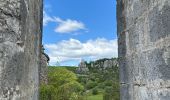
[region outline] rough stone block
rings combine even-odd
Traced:
[[[170,91],[169,86],[170,88],[170,27],[170,17],[169,19],[170,13],[170,0],[117,0],[118,4],[118,12],[117,16],[118,22],[118,29],[119,59],[120,72],[121,94],[121,99],[124,100],[169,100]],[[121,27],[125,25],[127,27]],[[119,9],[122,7],[124,9]]]
[[[38,68],[39,70],[40,56],[41,40],[42,34],[41,36],[42,30],[42,0],[0,0],[0,100],[38,100],[39,77]]]

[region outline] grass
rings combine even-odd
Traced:
[[[97,95],[92,95],[87,97],[87,100],[103,100],[103,95],[101,94]]]

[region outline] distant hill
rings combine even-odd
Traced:
[[[81,61],[77,69],[77,73],[84,74],[89,73],[87,72],[92,71],[95,72],[93,71],[99,72],[106,71],[112,69],[114,69],[114,67],[118,67],[118,63],[117,58],[110,58],[112,59],[106,58],[102,58],[104,59],[95,60],[97,61],[92,61],[88,63],[87,61]]]
[[[76,66],[49,66],[49,69],[53,70],[51,69],[55,68],[53,69],[58,68],[66,68],[66,69],[75,73],[77,68]]]
[[[78,76],[79,82],[85,87],[86,95],[94,96],[94,95],[98,94],[103,95],[103,100],[120,100],[119,95],[119,73],[118,60],[117,58],[113,58],[109,59],[110,58],[103,58],[105,59],[101,59],[94,61],[89,62],[89,63],[85,61],[81,61],[81,62],[78,67],[76,71],[76,72]]]
[[[109,59],[107,58],[103,58],[105,59],[101,59],[94,61],[89,62],[85,61],[81,61],[78,67],[62,66],[50,66],[48,70],[49,73],[54,73],[60,69],[66,69],[69,71],[73,72],[77,77],[77,82],[81,84],[84,88],[84,89],[79,96],[82,98],[77,100],[92,100],[87,98],[97,98],[100,100],[120,100],[119,95],[119,71],[118,62],[117,58],[113,58]],[[64,82],[64,79],[63,80]]]

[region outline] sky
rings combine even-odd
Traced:
[[[43,44],[45,48],[45,52],[49,55],[50,59],[50,65],[73,66],[77,66],[81,60],[92,61],[103,58],[108,58],[117,57],[118,54],[117,49],[117,34],[116,11],[116,0],[44,0],[43,21]]]

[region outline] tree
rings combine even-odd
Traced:
[[[50,68],[48,76],[48,85],[42,85],[40,89],[40,100],[71,100],[73,97],[74,99],[75,100],[77,99],[81,92],[84,88],[81,84],[77,82],[77,78],[75,74],[72,72],[64,68]]]
[[[97,88],[94,88],[92,91],[93,96],[94,95],[97,95],[99,93]]]

